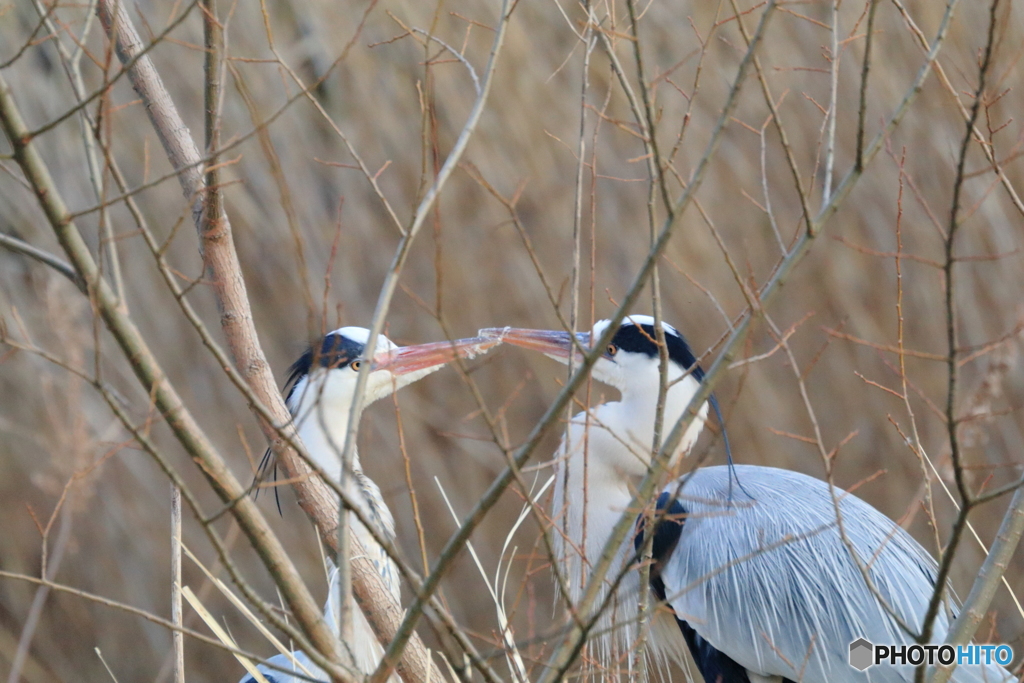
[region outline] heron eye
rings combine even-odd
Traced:
[[[609,344],[606,351],[607,355],[613,358],[617,353],[619,349],[615,344]]]
[[[358,360],[355,360],[351,361],[350,366],[352,370],[357,372],[361,369],[362,361],[357,359]]]

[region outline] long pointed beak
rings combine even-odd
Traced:
[[[446,341],[407,346],[388,351],[382,351],[374,355],[372,370],[386,369],[396,376],[442,366],[458,358],[470,359],[489,350],[500,343],[500,340],[483,336],[452,341]]]
[[[538,351],[556,359],[567,360],[572,354],[576,347],[570,333],[562,331],[515,328],[486,328],[478,331],[481,337],[511,344],[531,350]],[[585,351],[590,349],[591,335],[587,333],[577,333],[576,339]]]

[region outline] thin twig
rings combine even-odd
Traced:
[[[18,50],[8,59],[0,63],[0,71],[9,67],[19,60],[26,51],[39,43],[35,39],[36,34],[43,28],[52,13],[56,10],[58,3],[54,2],[47,6],[39,21],[30,32],[28,37]],[[56,33],[51,30],[51,34]],[[46,41],[46,38],[41,39]]]
[[[839,63],[840,59],[839,44],[839,5],[841,0],[832,0],[831,7],[830,82],[830,91],[826,140],[825,163],[822,196],[822,205],[827,204],[832,188],[834,163],[837,114]]]
[[[61,565],[68,543],[71,538],[72,517],[70,504],[66,503],[62,508],[60,514],[61,524],[48,563],[45,545],[49,540],[43,535],[44,551],[43,576],[46,583],[40,583],[33,598],[20,635],[7,680],[8,683],[18,683],[21,679],[22,669],[29,655],[31,644],[41,619],[46,600],[52,590],[49,582],[53,581]]]
[[[865,131],[867,100],[867,84],[870,68],[874,21],[879,0],[869,0],[870,4],[867,23],[865,51],[861,75],[860,94],[860,102],[858,112],[858,124],[856,142],[856,158],[855,167],[859,170],[863,170],[864,158],[864,150],[863,146]]]
[[[771,114],[771,120],[775,127],[780,139],[780,143],[783,149],[793,178],[794,186],[800,201],[802,217],[809,232],[811,228],[811,213],[808,195],[804,188],[795,157],[766,77],[760,63],[760,59],[755,56],[753,62],[766,104]],[[746,44],[750,45],[750,38],[737,4],[735,0],[729,0],[737,17],[737,25]]]
[[[96,0],[90,0],[85,12],[86,16],[80,38],[72,38],[76,44],[73,52],[69,52],[63,41],[59,37],[54,41],[63,67],[76,99],[80,104],[85,96],[86,89],[81,69],[81,58],[84,53],[84,44],[96,15],[94,9]],[[104,203],[106,190],[103,177],[103,170],[100,166],[96,150],[96,139],[100,132],[87,108],[82,107],[79,111],[80,130],[91,183],[98,202]],[[109,216],[102,212],[100,222],[102,237],[102,249],[106,253],[114,290],[126,308],[123,280],[116,242],[113,235],[113,227]],[[51,13],[56,3],[45,7],[40,0],[34,0],[34,5],[51,34],[57,36],[60,32],[51,17]]]
[[[1024,215],[1024,202],[999,163],[992,145],[986,141],[981,132],[975,126],[973,135],[979,143],[988,160],[992,164],[992,168],[997,175],[1013,205],[1021,215]],[[940,63],[935,63],[935,72],[945,91],[950,94],[959,109],[964,120],[969,120],[970,113],[963,103]],[[906,9],[901,0],[891,0],[906,22],[917,40],[919,46],[926,54],[930,48],[926,37]]]
[[[20,239],[0,232],[0,245],[14,252],[27,256],[48,266],[71,281],[82,293],[86,293],[85,284],[71,265],[48,252],[32,245]]]
[[[945,318],[947,345],[947,398],[945,410],[946,424],[955,481],[962,504],[943,553],[936,577],[936,588],[922,623],[921,642],[928,643],[941,607],[945,586],[970,513],[973,508],[973,500],[966,481],[958,432],[959,425],[956,413],[959,369],[958,358],[958,324],[954,275],[956,258],[955,241],[960,225],[959,214],[967,154],[973,135],[974,126],[980,111],[995,43],[996,15],[999,0],[993,0],[990,6],[989,27],[984,55],[979,70],[979,77],[971,113],[961,145],[952,194],[953,198],[945,244]],[[915,683],[923,683],[927,666],[918,666],[915,673]],[[995,592],[994,580],[992,587],[978,589],[984,592]],[[1013,523],[1010,518],[1005,523]]]
[[[628,0],[627,7],[631,26],[638,84],[644,106],[643,112],[633,111],[643,135],[649,180],[647,210],[649,237],[652,246],[657,238],[657,222],[656,199],[659,194],[669,219],[674,217],[665,166],[659,149],[652,93],[647,84],[639,26],[639,16],[635,0]],[[669,357],[663,324],[660,271],[656,263],[651,273],[651,291],[656,341],[659,358],[659,379],[652,438],[646,457],[653,457],[661,448],[663,425],[668,388]],[[653,534],[649,534],[644,543],[639,559],[641,566],[639,573],[640,594],[638,598],[638,634],[633,645],[634,650],[629,673],[641,682],[648,679],[647,662],[648,614],[650,606],[650,592],[648,588],[652,563]],[[642,513],[649,522],[652,515],[648,506]]]
[[[258,655],[250,652],[229,646],[215,638],[191,629],[174,624],[171,620],[164,619],[147,610],[142,609],[63,584],[57,583],[50,580],[9,571],[0,570],[0,578],[26,582],[58,592],[68,594],[99,605],[127,613],[160,626],[174,632],[179,632],[199,642],[228,652],[255,660],[259,659]],[[290,674],[291,670],[264,663],[272,668]]]
[[[26,142],[30,139],[37,137],[55,128],[98,98],[108,93],[112,85],[129,72],[139,62],[147,58],[149,51],[159,44],[186,20],[194,7],[198,4],[199,0],[191,0],[188,5],[184,7],[182,13],[169,22],[165,29],[155,36],[149,44],[139,49],[132,57],[122,62],[122,68],[111,78],[104,79],[104,84],[88,95],[80,98],[78,103],[41,127],[27,132]]]
[[[464,55],[453,47],[424,30],[415,27],[411,27],[410,31],[421,34],[430,40],[439,44],[456,58],[459,62],[463,64],[469,73],[474,85],[474,89],[477,97],[481,95],[481,86],[479,78],[474,68]]]
[[[182,598],[182,566],[181,559],[182,537],[182,524],[181,491],[172,484],[171,489],[171,622],[179,629],[172,632],[174,661],[173,668],[173,678],[176,683],[185,683],[184,656],[184,635],[180,629],[183,625]]]
[[[970,643],[986,615],[996,590],[1019,543],[1024,529],[1024,489],[1018,488],[1015,492],[988,554],[957,617],[946,635],[946,642],[955,646]],[[932,683],[946,683],[952,674],[953,669],[939,666],[932,678]]]

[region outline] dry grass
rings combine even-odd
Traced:
[[[933,493],[937,530],[928,523],[921,464],[904,435],[949,473],[945,365],[945,322],[941,264],[964,118],[953,96],[933,73],[909,113],[770,308],[771,320],[783,331],[801,322],[789,339],[828,450],[856,433],[837,453],[834,478],[891,516],[902,520],[931,551],[946,540],[955,510],[938,487]],[[557,300],[568,305],[580,113],[581,9],[550,1],[517,6],[489,105],[464,159],[414,248],[388,319],[388,335],[399,344],[440,339],[445,334],[435,315],[458,337],[492,325],[555,326],[558,320],[510,213],[491,193],[516,198],[515,210]],[[166,616],[169,609],[169,498],[166,479],[84,382],[30,352],[0,348],[0,570],[40,575],[41,531],[67,491],[47,539],[56,580]],[[279,378],[320,326],[368,325],[399,234],[330,124],[306,99],[298,98],[271,124],[223,154],[226,204],[264,347]],[[306,80],[317,79],[351,40],[352,48],[314,93],[352,142],[403,222],[414,209],[431,171],[450,147],[475,97],[469,72],[451,54],[402,27],[429,29],[482,71],[490,46],[496,3],[382,1],[376,5],[289,1],[268,5],[277,47]],[[778,241],[765,211],[764,188],[784,244],[801,229],[800,201],[756,78],[752,73],[709,173],[668,248],[660,270],[664,314],[701,350],[715,343],[746,304],[710,226],[717,232],[746,284],[763,283],[780,257]],[[959,331],[965,452],[972,485],[993,488],[1020,476],[1024,389],[1020,328],[1024,317],[1024,219],[974,144],[967,157],[957,252],[973,258],[958,265]],[[649,249],[647,163],[626,98],[599,47],[592,53],[588,107],[582,217],[581,326],[611,313]],[[727,3],[659,2],[643,7],[640,31],[664,155],[684,130],[674,166],[686,178],[704,149],[744,49]],[[117,237],[129,308],[184,398],[244,480],[265,444],[245,404],[181,316],[122,205],[105,214]],[[463,515],[505,464],[459,375],[446,370],[403,392],[397,401],[430,560],[454,529],[434,476]],[[71,595],[52,593],[44,603],[22,676],[29,681],[107,680],[97,647],[120,681],[170,681],[168,630]],[[33,343],[90,374],[98,363],[141,422],[149,403],[84,299],[68,281],[23,256],[0,250],[0,314],[11,339]],[[759,53],[814,211],[821,204],[824,108],[829,100],[829,1],[782,5]],[[719,389],[736,460],[823,474],[813,435],[787,355],[781,352],[729,372]],[[273,115],[298,89],[271,59],[259,6],[241,2],[230,17],[223,141],[229,143]],[[1024,53],[1024,22],[1019,7],[1004,2],[980,129],[991,138],[1010,185],[1022,187],[1020,58]],[[471,365],[472,376],[515,445],[544,412],[564,371],[553,364],[504,348]],[[519,532],[505,602],[528,669],[543,653],[551,623],[552,587],[531,520]],[[867,138],[899,102],[923,60],[923,52],[892,2],[878,6],[866,115]],[[393,508],[406,557],[420,557],[393,406],[383,401],[365,415],[359,444],[365,466]],[[134,187],[171,172],[135,95],[123,79],[114,86],[101,118],[113,152]],[[151,54],[197,141],[202,132],[202,25],[197,10]],[[31,128],[51,120],[74,103],[52,42],[44,42],[3,71]],[[836,178],[854,161],[865,4],[847,1],[840,9],[843,49],[839,67]],[[172,177],[137,196],[159,239],[173,237],[168,258],[186,279],[201,274],[188,208]],[[444,584],[445,602],[505,672],[493,606],[470,555],[463,553]],[[963,3],[938,61],[964,107],[971,107],[988,13]],[[73,117],[37,141],[72,212],[95,205],[77,119]],[[13,161],[5,158],[0,179],[0,230],[58,254],[60,249]],[[260,502],[320,599],[326,592],[316,535],[284,487],[281,516]],[[0,674],[7,675],[37,587],[2,579],[0,586]],[[184,581],[244,648],[271,655],[269,645],[188,561]],[[486,572],[492,572],[523,499],[510,491],[473,538]],[[231,654],[186,638],[187,681],[235,681],[243,674]],[[1024,648],[1024,620],[1002,588],[978,637]],[[0,61],[9,59],[39,20],[29,1],[0,8]],[[195,490],[205,491],[201,475],[158,421],[151,431]],[[903,333],[909,402],[900,399],[896,215],[900,216]],[[952,579],[963,596],[984,556],[972,539],[961,548]],[[934,2],[910,2],[906,9],[930,40],[945,8]],[[981,507],[970,519],[989,543],[1006,507],[1004,499]],[[266,597],[274,588],[242,539],[236,557]],[[216,572],[216,557],[186,512],[185,542]],[[213,330],[218,326],[215,303],[201,283],[189,296]],[[140,7],[149,31],[160,32],[173,11],[168,3]],[[755,357],[777,346],[766,324],[758,324],[744,353]],[[85,9],[69,4],[55,15],[78,33]],[[87,40],[88,54],[102,62],[107,44],[96,26]],[[100,85],[102,72],[86,57],[82,66],[88,91]],[[79,218],[93,246],[99,242],[100,214]],[[612,34],[628,74],[635,74],[630,43]],[[1024,593],[1019,557],[1005,573],[1012,588]],[[628,30],[624,3],[600,8],[615,13],[619,35]],[[200,618],[186,610],[186,625],[204,632]],[[226,518],[221,532],[239,539]],[[556,434],[539,451],[552,453]]]

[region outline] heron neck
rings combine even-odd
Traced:
[[[631,435],[635,443],[642,444],[649,450],[653,446],[655,418],[658,413],[658,386],[656,385],[647,390],[628,388],[623,391],[619,409],[615,411],[620,421],[619,428]],[[663,443],[674,426],[685,414],[690,402],[700,388],[700,383],[690,375],[682,378],[670,379],[661,414],[661,425],[660,436]],[[706,401],[699,409],[695,418],[684,433],[671,459],[672,464],[692,447],[703,428],[708,412],[708,405]]]
[[[586,578],[600,558],[610,532],[632,500],[631,479],[617,467],[614,459],[610,457],[609,448],[615,448],[617,436],[605,428],[584,425],[584,415],[578,415],[574,420],[567,456],[557,463],[553,512],[569,543],[560,543],[560,553],[572,568],[569,584],[576,587],[586,583]],[[559,532],[555,540],[563,538]],[[595,423],[601,415],[595,415]]]
[[[658,412],[657,390],[650,392],[623,392],[622,400],[597,406],[589,417],[585,414],[576,415],[570,426],[561,456],[556,460],[553,515],[557,529],[552,535],[555,553],[570,597],[575,604],[581,599],[594,570],[599,564],[612,531],[625,513],[633,522],[636,513],[629,512],[636,486],[647,472],[653,442],[655,418]],[[630,650],[640,627],[637,620],[642,587],[637,571],[628,571],[622,578],[606,610],[601,615],[598,628],[606,633],[596,643],[598,659],[609,665],[614,662],[632,661]],[[662,439],[683,414],[699,385],[692,377],[686,377],[669,388],[664,402]],[[612,579],[633,562],[633,533],[632,528],[614,553],[601,590],[608,591]],[[676,460],[693,445],[703,426],[709,406],[705,403],[681,439],[672,460]],[[655,638],[654,650],[659,651],[663,644]]]
[[[654,437],[654,424],[658,406],[657,391],[623,391],[622,401],[605,403],[594,408],[589,418],[582,413],[574,417],[568,436],[565,451],[556,468],[554,511],[556,519],[561,519],[569,544],[562,548],[562,556],[570,561],[576,554],[578,566],[584,560],[578,557],[581,549],[590,569],[599,561],[610,533],[630,504],[640,480],[647,474]],[[701,385],[691,377],[686,377],[669,387],[664,404],[661,439],[665,439],[673,426],[685,413],[690,400]],[[706,402],[684,433],[670,461],[670,466],[692,447],[703,427],[708,409]],[[625,559],[632,547],[628,539],[618,551],[617,562]],[[590,574],[576,570],[581,576]]]
[[[603,445],[599,438],[585,455],[578,441],[576,445],[578,450],[557,462],[553,516],[557,528],[552,534],[558,570],[564,578],[568,596],[575,605],[579,603],[602,556],[611,531],[628,508],[632,498],[628,479],[619,475],[595,452]],[[597,630],[605,632],[595,643],[594,655],[607,664],[631,660],[623,657],[634,640],[638,610],[639,578],[635,571],[629,571],[621,580],[609,607],[601,613]],[[602,604],[612,581],[631,561],[632,533],[615,550],[601,586],[601,595],[596,604]]]
[[[346,440],[352,403],[351,398],[328,394],[318,397],[311,391],[300,400],[299,409],[295,411],[298,433],[312,460],[320,467],[335,481],[341,481],[342,464],[341,460]],[[361,468],[357,449],[352,447],[351,462],[353,470],[359,472]]]

